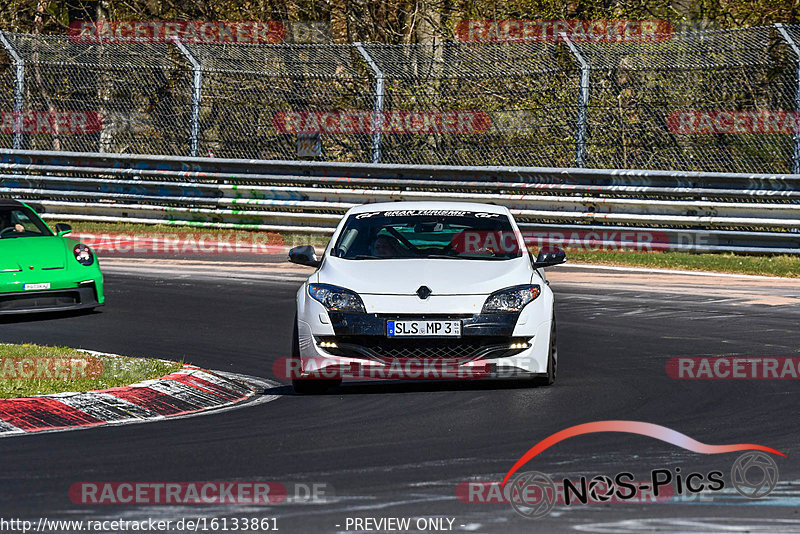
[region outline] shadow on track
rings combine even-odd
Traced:
[[[313,395],[299,394],[294,392],[292,386],[288,385],[278,386],[264,390],[264,394],[284,396],[317,396],[394,394],[441,391],[456,391],[514,389],[537,389],[543,391],[547,391],[555,387],[539,385],[535,380],[512,380],[495,379],[491,380],[472,380],[452,381],[448,380],[406,381],[389,380],[378,382],[354,382],[335,387],[329,388],[326,392]]]
[[[72,310],[45,312],[33,312],[17,314],[0,315],[0,325],[5,324],[14,324],[36,322],[92,315],[103,313],[99,310],[87,309],[82,310]]]

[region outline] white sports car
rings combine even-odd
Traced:
[[[541,251],[535,261],[527,249],[521,233],[508,208],[493,205],[451,202],[397,202],[360,205],[347,211],[320,259],[310,245],[292,248],[289,261],[318,268],[297,292],[297,315],[289,371],[295,391],[302,393],[321,392],[345,379],[406,378],[414,379],[523,378],[549,385],[556,379],[557,359],[553,295],[542,268],[566,262],[564,252],[557,249]]]

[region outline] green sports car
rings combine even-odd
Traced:
[[[71,231],[71,226],[64,224],[55,225],[55,234],[29,206],[14,200],[0,199],[0,314],[42,312],[95,308],[104,304],[103,277],[97,259],[89,247],[65,236]]]

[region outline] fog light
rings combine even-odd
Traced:
[[[317,345],[321,348],[337,348],[337,344],[335,342],[329,341],[320,341]]]
[[[526,342],[514,342],[509,345],[509,349],[525,349],[530,347],[530,344]]]

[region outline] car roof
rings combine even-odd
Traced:
[[[22,203],[13,199],[7,198],[0,198],[0,207],[22,207],[23,205]]]
[[[493,213],[498,213],[510,215],[510,213],[506,207],[497,205],[480,203],[444,201],[402,201],[398,202],[392,202],[370,203],[357,206],[350,209],[348,213],[358,213],[384,211],[405,210],[450,210]]]

